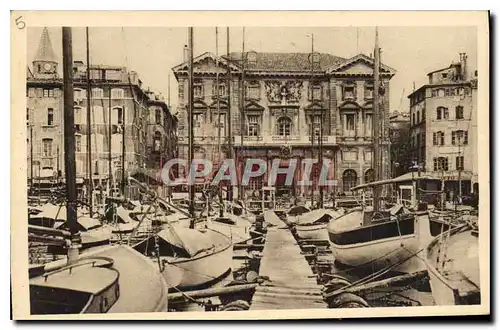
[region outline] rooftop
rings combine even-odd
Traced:
[[[239,62],[241,62],[242,54],[245,55],[247,66],[249,62],[255,62],[250,67],[251,69],[258,70],[287,71],[307,71],[311,70],[310,53],[277,53],[255,52],[247,52],[243,53],[239,52],[234,52],[229,54],[229,59],[241,66]],[[325,70],[332,66],[338,65],[347,59],[325,53],[316,53],[319,57],[319,67],[315,70]],[[253,55],[255,59],[251,59]]]

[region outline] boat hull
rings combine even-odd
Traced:
[[[479,272],[478,245],[477,239],[470,235],[471,231],[463,228],[463,226],[454,228],[434,238],[427,248],[426,252],[425,261],[429,277],[430,285],[435,304],[444,306],[461,305],[480,304]],[[440,265],[441,270],[437,269]]]
[[[224,277],[230,271],[232,263],[232,252],[231,245],[227,245],[226,247],[214,253],[188,259],[173,259],[169,260],[165,263],[164,276],[168,284],[182,290],[193,290],[205,287],[211,283],[216,282]],[[172,283],[178,283],[174,286]]]
[[[419,245],[414,234],[409,236],[395,237],[360,244],[344,245],[338,245],[332,242],[330,244],[335,261],[347,266],[356,267],[364,265],[369,265],[376,268],[381,268],[401,262],[408,258],[417,251]],[[408,263],[405,263],[393,269],[399,271],[406,272],[409,267]]]
[[[316,225],[296,225],[295,227],[297,235],[300,239],[315,240],[329,240],[329,237],[327,229],[327,224],[320,224]]]
[[[207,224],[207,228],[219,232],[223,234],[231,239],[233,243],[240,243],[251,239],[249,227],[244,227],[227,225],[212,223]]]

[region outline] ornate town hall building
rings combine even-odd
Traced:
[[[267,161],[270,168],[273,159],[278,158],[282,159],[281,167],[286,167],[286,157],[298,159],[294,182],[302,180],[304,167],[300,166],[305,158],[318,158],[318,142],[322,139],[322,155],[333,163],[328,172],[328,179],[337,181],[336,191],[345,192],[355,185],[371,180],[373,171],[372,157],[373,59],[362,54],[346,59],[329,54],[315,53],[232,53],[228,56],[217,57],[208,52],[193,58],[194,94],[193,111],[195,158],[207,158],[214,161],[218,158],[218,119],[220,114],[223,157],[229,155],[227,146],[229,130],[231,130],[233,154],[237,161],[237,168],[248,158],[260,158]],[[187,52],[184,48],[185,62],[173,68],[179,87],[179,155],[187,158],[188,132],[188,71]],[[382,165],[384,178],[389,176],[388,140],[389,118],[389,81],[396,72],[383,64],[380,71],[384,90],[381,100]],[[246,191],[259,189],[267,184],[267,174],[252,180]],[[293,191],[297,194],[308,194],[310,188],[297,186]],[[319,168],[313,167],[312,177],[319,177]],[[278,177],[277,186],[283,185],[285,179]]]

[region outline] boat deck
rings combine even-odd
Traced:
[[[322,297],[321,286],[317,284],[315,276],[301,251],[300,247],[285,224],[272,212],[266,212],[264,215],[266,222],[274,224],[274,226],[268,229],[260,267],[260,276],[269,278],[270,282],[257,288],[254,294],[250,310],[291,309],[301,309],[308,308],[313,309],[328,308]]]
[[[470,231],[466,231],[457,234],[451,237],[445,248],[446,252],[446,260],[444,268],[441,267],[440,272],[459,292],[459,296],[464,296],[472,292],[478,292],[480,285],[478,257],[478,238],[472,235]],[[432,260],[436,260],[435,256]]]

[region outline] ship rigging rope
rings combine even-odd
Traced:
[[[365,284],[378,278],[384,275],[393,269],[401,265],[422,251],[423,251],[423,248],[418,250],[418,251],[413,253],[408,257],[400,261],[382,269],[361,279],[341,288],[329,294],[329,296],[333,296],[343,292],[345,289]],[[394,251],[402,249],[402,247],[399,248],[394,250]]]

